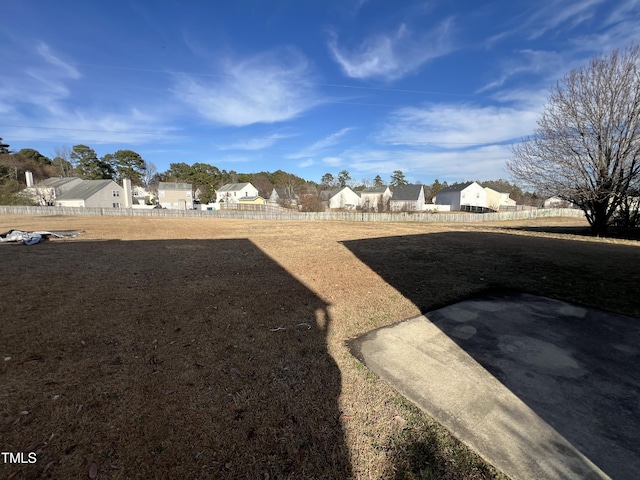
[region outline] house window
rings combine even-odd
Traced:
[[[119,191],[117,190],[113,190],[112,193],[113,197],[119,197],[120,195],[119,196]]]
[[[235,198],[236,195],[236,192],[233,192]]]
[[[477,193],[476,196],[477,199],[479,199],[479,193]]]
[[[112,206],[113,204],[113,208],[120,208],[120,203],[113,203]]]

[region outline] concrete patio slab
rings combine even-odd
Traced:
[[[640,320],[577,306],[543,297],[515,293],[495,295],[464,301],[367,334],[354,341],[351,347],[353,354],[490,463],[513,479],[588,479],[592,478],[635,479],[640,471]]]

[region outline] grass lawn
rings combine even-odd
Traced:
[[[154,218],[1,216],[0,229],[77,230],[80,236],[72,240],[54,240],[30,247],[0,243],[0,452],[36,452],[37,464],[0,465],[1,477],[102,478],[429,478],[461,479],[504,478],[350,355],[346,342],[359,335],[487,290],[511,288],[639,317],[640,242],[579,236],[586,224],[578,219],[549,219],[476,225],[261,221]]]

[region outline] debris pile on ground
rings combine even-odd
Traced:
[[[64,238],[74,238],[77,236],[77,232],[73,231],[58,231],[54,232],[50,231],[24,231],[13,229],[1,234],[0,235],[0,242],[14,242],[21,243],[24,245],[33,245],[49,239],[49,237]]]

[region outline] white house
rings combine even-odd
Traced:
[[[476,182],[468,182],[444,188],[437,193],[435,203],[439,205],[449,205],[452,211],[462,210],[467,211],[484,211],[487,207],[487,191]],[[498,197],[497,203],[500,202]],[[499,196],[498,192],[494,192]]]
[[[328,195],[328,203],[330,209],[355,209],[361,205],[361,200],[360,196],[347,186],[343,187],[340,187],[330,191]]]
[[[562,199],[556,196],[546,198],[543,203],[543,208],[574,208],[575,206],[573,203]]]
[[[55,205],[61,207],[84,207],[88,208],[92,207],[105,208],[123,208],[130,207],[124,188],[116,183],[112,180],[83,180],[56,198]]]
[[[237,203],[241,197],[258,197],[259,195],[258,189],[254,187],[251,183],[231,183],[223,186],[216,190],[216,202]]]
[[[159,182],[158,187],[158,201],[161,207],[168,209],[187,210],[193,209],[193,188],[191,184],[174,182]]]
[[[380,187],[374,187],[366,188],[360,192],[361,202],[362,209],[370,210],[376,212],[383,211],[389,208],[389,202],[392,196],[391,191],[388,186],[384,186]]]
[[[390,211],[424,211],[425,207],[425,198],[423,185],[413,184],[406,185],[399,185],[394,187],[393,194],[390,200]]]

